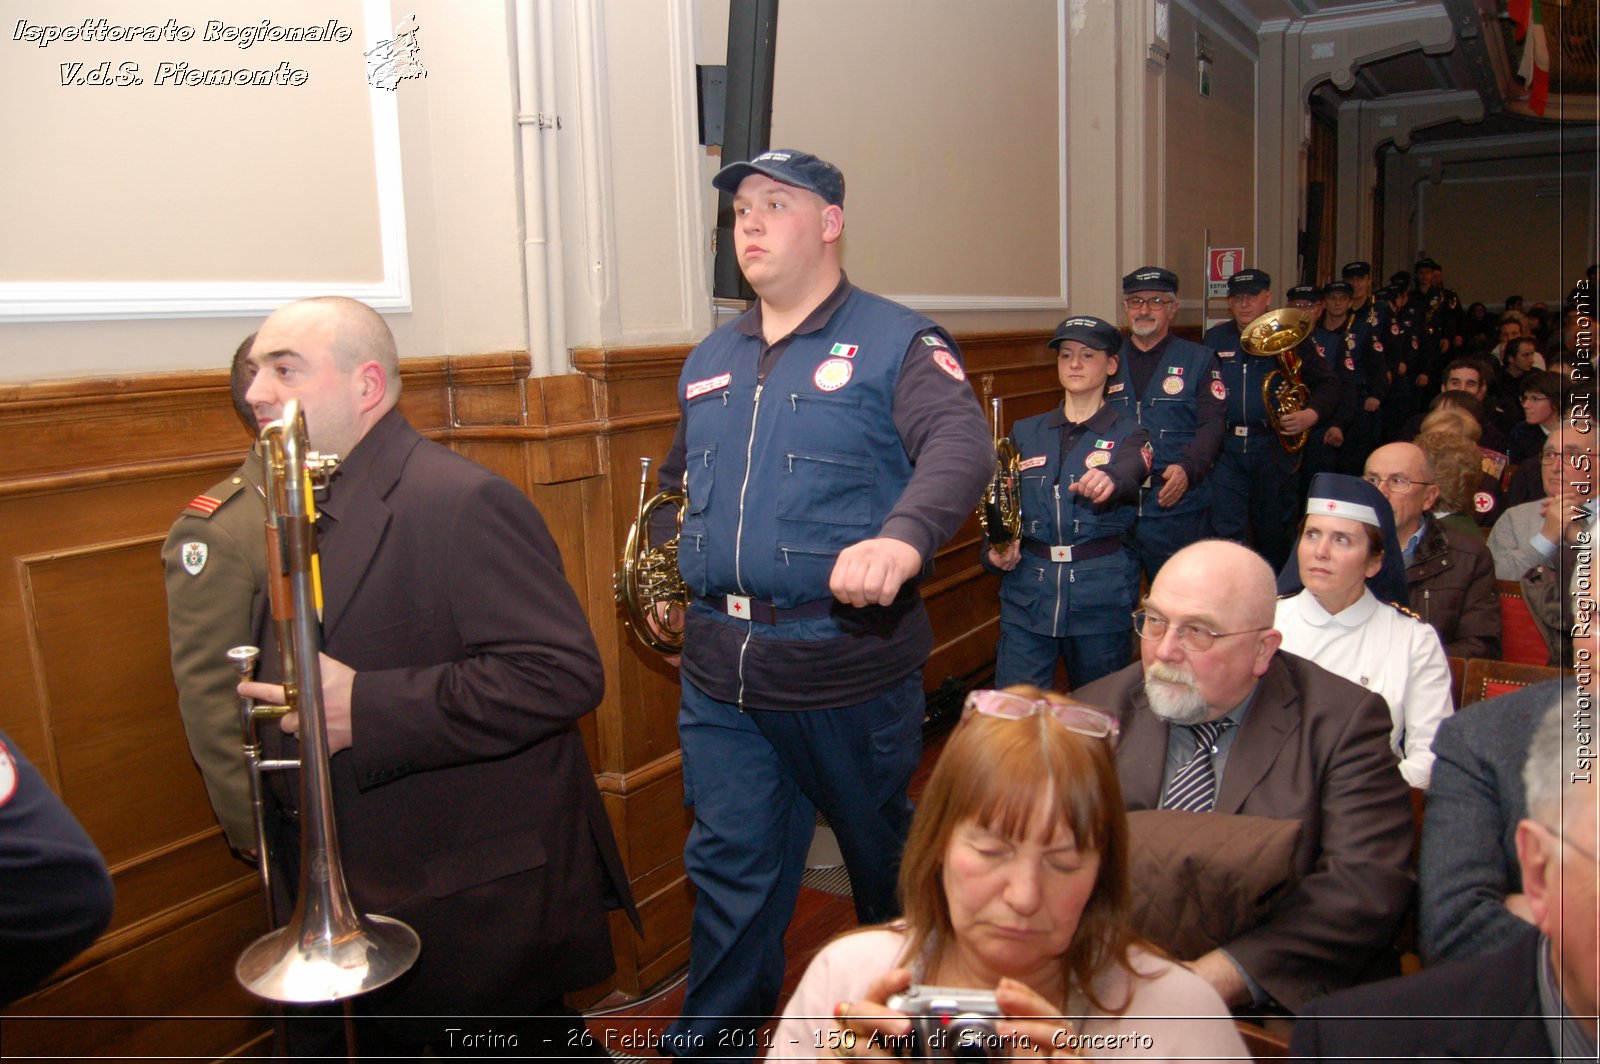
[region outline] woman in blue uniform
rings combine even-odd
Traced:
[[[1061,407],[1015,423],[1011,436],[1021,458],[1022,535],[1000,550],[984,544],[984,564],[1004,573],[1001,590],[1001,636],[997,650],[995,685],[1029,684],[1050,689],[1058,658],[1065,659],[1070,687],[1080,687],[1129,664],[1133,602],[1126,574],[1132,558],[1126,543],[1135,518],[1140,484],[1149,474],[1153,454],[1148,432],[1104,401],[1106,381],[1116,373],[1121,336],[1117,328],[1104,320],[1080,315],[1063,320],[1049,345],[1058,351],[1058,373],[1065,392]]]

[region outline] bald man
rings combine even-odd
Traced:
[[[1128,810],[1171,809],[1300,821],[1292,885],[1261,920],[1190,963],[1232,1007],[1297,1010],[1317,996],[1393,970],[1392,939],[1411,897],[1411,811],[1408,791],[1389,746],[1390,716],[1383,698],[1279,648],[1281,636],[1273,627],[1277,583],[1265,559],[1239,544],[1211,539],[1181,550],[1160,570],[1136,619],[1142,661],[1076,692],[1085,703],[1118,713],[1123,731],[1116,758]],[[1250,855],[1229,853],[1216,860],[1248,860]]]
[[[1403,549],[1410,610],[1437,630],[1447,655],[1466,658],[1499,658],[1502,626],[1493,555],[1479,534],[1461,530],[1431,516],[1440,493],[1434,468],[1427,453],[1411,442],[1395,442],[1379,448],[1368,457],[1363,477],[1379,489],[1394,510],[1397,538]]]
[[[540,514],[516,486],[418,434],[395,408],[400,389],[396,347],[384,319],[358,301],[328,297],[290,304],[264,322],[248,357],[257,372],[246,397],[263,423],[280,417],[288,400],[300,400],[313,449],[343,459],[320,505],[317,527],[324,592],[322,673],[333,790],[346,876],[356,909],[400,918],[419,932],[422,956],[405,976],[356,1002],[361,1053],[418,1056],[426,1046],[443,1055],[455,1037],[493,1031],[532,1046],[549,1037],[568,1054],[584,1051],[582,1020],[563,1005],[563,993],[601,981],[614,970],[606,909],[630,905],[627,882],[577,724],[600,701],[604,678],[591,632]],[[299,780],[270,776],[280,864],[298,854]],[[294,716],[262,736],[268,757],[298,756]],[[278,677],[275,635],[263,621],[263,679]],[[240,685],[253,698],[281,702],[283,689],[271,682]]]

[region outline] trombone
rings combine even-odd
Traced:
[[[315,544],[313,486],[325,484],[339,460],[309,451],[305,423],[297,401],[287,402],[281,418],[262,427],[260,434],[265,462],[266,526],[269,593],[282,666],[285,706],[263,706],[241,697],[240,714],[258,844],[258,867],[270,921],[276,924],[262,803],[263,772],[298,769],[301,775],[300,882],[292,918],[245,949],[236,962],[235,975],[247,992],[280,1005],[336,1002],[374,990],[398,978],[414,964],[420,950],[420,939],[407,924],[386,916],[358,914],[350,900],[343,872],[332,805],[329,758],[318,656],[320,648],[320,575]],[[301,755],[297,760],[263,760],[256,728],[258,721],[298,711]],[[227,653],[242,677],[248,678],[260,651],[253,647],[237,647]]]

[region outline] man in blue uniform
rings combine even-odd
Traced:
[[[1343,336],[1325,325],[1325,290],[1313,285],[1301,285],[1290,288],[1286,294],[1287,306],[1311,315],[1314,323],[1311,334],[1295,352],[1303,361],[1313,358],[1321,362],[1334,379],[1337,389],[1337,401],[1327,418],[1316,426],[1309,435],[1300,472],[1300,490],[1302,494],[1309,486],[1311,478],[1321,472],[1333,472],[1356,411],[1355,367],[1352,359],[1348,359],[1343,349]]]
[[[1346,264],[1341,271],[1342,279],[1327,286],[1324,292],[1324,326],[1339,336],[1342,355],[1352,369],[1355,394],[1355,410],[1339,454],[1337,471],[1350,475],[1359,475],[1366,458],[1381,442],[1382,431],[1380,410],[1388,390],[1388,375],[1381,346],[1382,340],[1376,336],[1376,311],[1371,292],[1370,264],[1358,261]]]
[[[1129,580],[1136,597],[1141,573],[1149,580],[1175,551],[1208,536],[1212,488],[1207,479],[1217,454],[1223,428],[1223,393],[1214,354],[1199,345],[1170,334],[1179,308],[1177,275],[1161,267],[1145,266],[1125,276],[1121,282],[1130,333],[1123,339],[1115,379],[1107,386],[1106,402],[1149,431],[1154,450],[1153,468],[1143,487],[1134,532],[1136,560],[1130,567]]]
[[[818,808],[837,835],[863,924],[896,915],[895,878],[912,808],[905,792],[920,759],[924,698],[920,671],[932,647],[931,626],[916,585],[939,547],[969,516],[995,466],[991,433],[950,335],[919,314],[851,286],[839,265],[845,180],[837,167],[804,152],[775,150],[722,168],[713,184],[733,196],[736,257],[759,302],[691,351],[680,377],[681,421],[660,475],[663,486],[683,485],[687,496],[677,561],[693,597],[686,620],[679,727],[686,803],[696,810],[684,857],[696,894],[684,1015],[666,1032],[663,1051],[678,1056],[750,1056],[755,1028],[776,1009],[784,973],[782,937],[793,910]]]
[[[1005,572],[1001,589],[1001,637],[996,656],[995,687],[1023,684],[1051,688],[1058,658],[1066,660],[1069,687],[1076,689],[1126,666],[1131,656],[1129,617],[1135,604],[1125,575],[1132,560],[1126,540],[1133,523],[1141,485],[1154,458],[1147,431],[1106,403],[1103,395],[1123,338],[1115,326],[1098,318],[1077,315],[1062,321],[1049,345],[1058,350],[1058,373],[1064,389],[1064,403],[1048,412],[1018,421],[1011,431],[1021,464],[1022,535],[1000,548],[985,543],[985,566]]]
[[[1214,477],[1213,528],[1216,536],[1252,545],[1265,557],[1275,573],[1287,562],[1293,541],[1292,526],[1301,510],[1295,481],[1300,455],[1287,451],[1284,437],[1294,437],[1328,421],[1338,403],[1338,386],[1319,358],[1301,357],[1300,375],[1312,394],[1303,408],[1280,418],[1281,436],[1270,420],[1262,383],[1281,365],[1278,358],[1248,355],[1240,344],[1244,328],[1271,307],[1271,276],[1258,269],[1245,269],[1228,278],[1228,298],[1231,320],[1208,329],[1203,342],[1217,356],[1226,398],[1226,434]]]

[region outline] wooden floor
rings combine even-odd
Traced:
[[[619,1057],[653,1059],[661,1057],[653,1047],[658,1044],[660,1034],[680,1012],[684,996],[683,973],[652,994],[632,1003],[602,1001],[589,1013],[588,1026],[598,1043]],[[781,1001],[786,1001],[816,953],[835,936],[857,925],[853,901],[848,894],[802,886],[793,917],[785,935],[785,975]],[[948,732],[926,738],[922,763],[909,789],[913,799],[919,796]]]

